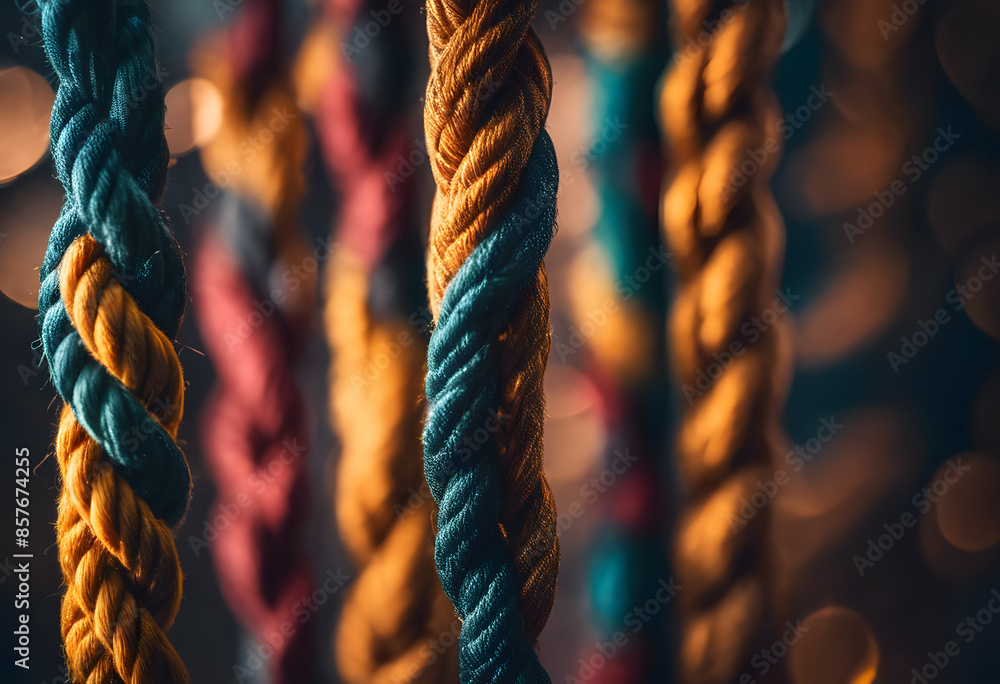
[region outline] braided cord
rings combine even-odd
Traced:
[[[542,129],[551,96],[551,72],[541,44],[529,25],[537,5],[531,1],[445,3],[437,0],[427,4],[432,72],[426,91],[425,128],[431,166],[437,184],[428,255],[428,278],[431,307],[437,324],[430,341],[426,387],[428,414],[424,433],[425,475],[439,508],[436,559],[441,583],[463,620],[459,657],[463,681],[549,681],[533,650],[553,604],[559,555],[554,500],[542,469],[543,377],[551,342],[547,281],[542,260],[552,236],[558,175],[552,142]],[[483,433],[487,440],[466,441]]]
[[[342,198],[336,230],[337,248],[326,274],[325,327],[333,361],[330,376],[331,419],[340,442],[333,497],[339,530],[360,574],[346,597],[334,641],[337,665],[343,679],[352,684],[438,683],[457,680],[457,649],[450,629],[455,617],[434,568],[431,503],[423,475],[420,439],[426,339],[411,316],[425,305],[415,178],[389,181],[413,146],[405,103],[411,57],[402,18],[396,18],[372,44],[338,64],[321,95],[317,122],[324,158]],[[327,0],[325,8],[345,43],[369,20],[377,3],[354,0]]]
[[[735,535],[728,522],[738,512],[741,497],[751,497],[755,481],[767,472],[778,444],[780,411],[791,369],[783,324],[771,327],[752,343],[739,334],[740,327],[771,305],[780,274],[784,238],[782,221],[767,183],[779,158],[777,153],[738,189],[728,190],[728,179],[744,160],[745,150],[777,144],[775,125],[781,112],[767,82],[779,56],[786,20],[783,0],[740,0],[728,6],[703,0],[673,0],[679,45],[689,45],[712,21],[711,43],[694,54],[678,54],[666,77],[660,103],[673,173],[665,185],[662,203],[664,230],[678,267],[679,291],[670,319],[671,352],[679,383],[694,387],[698,373],[738,341],[744,349],[701,396],[695,397],[683,411],[675,455],[687,498],[674,548],[676,575],[683,588],[680,597],[682,632],[680,667],[683,682],[703,684],[733,682],[748,663],[753,647],[769,630],[767,574],[769,512],[762,510]]]
[[[183,411],[183,373],[172,343],[179,327],[186,298],[185,276],[180,251],[156,205],[165,185],[168,154],[163,131],[164,99],[158,83],[148,86],[148,73],[156,73],[150,14],[146,3],[129,0],[68,0],[41,4],[45,51],[59,80],[50,126],[53,158],[67,198],[54,228],[40,272],[39,319],[44,352],[49,361],[54,386],[65,401],[55,447],[62,480],[57,528],[60,561],[66,586],[60,621],[70,675],[76,682],[188,682],[183,663],[164,635],[178,612],[182,594],[182,576],[171,529],[179,524],[189,502],[190,472],[175,439]]]
[[[280,5],[274,0],[251,0],[217,44],[212,39],[195,54],[195,71],[215,84],[223,98],[223,123],[217,135],[201,149],[202,164],[210,178],[229,177],[222,209],[199,247],[193,271],[193,294],[204,343],[218,374],[218,384],[206,406],[201,427],[205,454],[217,487],[215,512],[240,511],[210,547],[220,585],[229,608],[258,643],[270,645],[274,652],[267,660],[269,682],[291,684],[309,680],[314,666],[314,621],[301,621],[301,603],[315,588],[312,565],[302,540],[309,509],[308,450],[309,425],[304,401],[294,375],[308,329],[312,301],[309,280],[292,285],[281,275],[298,274],[308,252],[298,224],[298,204],[305,188],[301,169],[306,153],[306,130],[282,65],[279,36]],[[247,140],[258,142],[248,151]]]

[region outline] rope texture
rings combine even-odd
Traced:
[[[441,583],[463,621],[459,659],[463,681],[549,681],[532,650],[550,613],[554,597],[559,556],[554,500],[542,468],[544,404],[542,381],[551,343],[547,281],[542,261],[553,233],[558,172],[550,138],[542,129],[551,97],[551,72],[541,44],[530,27],[536,2],[431,2],[426,5],[432,73],[426,89],[425,130],[431,167],[437,184],[428,255],[428,282],[431,306],[437,325],[430,339],[426,388],[428,412],[424,435],[425,475],[439,508],[436,559]]]
[[[190,472],[175,439],[183,412],[184,378],[173,344],[184,311],[186,281],[179,248],[156,206],[164,190],[168,154],[163,131],[164,99],[159,84],[143,83],[156,67],[148,6],[140,1],[65,1],[40,4],[45,50],[59,82],[50,124],[53,160],[67,197],[52,233],[40,273],[39,317],[42,343],[56,389],[64,401],[55,448],[62,481],[56,532],[65,587],[60,625],[71,679],[92,684],[115,682],[188,682],[185,667],[164,634],[177,615],[182,595],[182,575],[172,532],[184,516],[190,492]]]
[[[440,639],[455,618],[435,572],[429,496],[423,475],[420,439],[426,339],[410,317],[425,306],[415,179],[389,181],[412,150],[405,109],[410,56],[398,17],[373,42],[349,61],[340,61],[322,93],[317,123],[324,157],[341,196],[336,251],[327,272],[325,324],[333,362],[330,380],[331,419],[342,446],[336,464],[334,499],[340,534],[360,573],[345,601],[334,641],[337,664],[343,679],[350,684],[457,681],[457,650]],[[325,6],[343,41],[350,41],[355,28],[371,20],[366,3],[354,0],[331,0]]]
[[[687,498],[674,548],[681,614],[680,670],[683,682],[703,684],[733,682],[748,664],[754,645],[768,633],[768,510],[762,510],[735,535],[727,521],[738,514],[741,497],[750,498],[756,479],[766,476],[779,443],[779,417],[790,375],[790,358],[784,325],[771,327],[752,343],[739,334],[740,327],[769,307],[779,280],[784,243],[783,224],[767,183],[779,159],[777,153],[733,193],[726,190],[730,178],[745,160],[746,150],[762,148],[767,139],[781,140],[775,129],[781,111],[767,83],[779,55],[786,22],[783,0],[739,1],[729,6],[702,0],[673,0],[679,46],[706,30],[704,20],[719,20],[707,47],[693,55],[679,56],[665,78],[660,105],[673,174],[664,187],[662,210],[666,238],[675,258],[680,285],[668,328],[677,382],[695,387],[698,372],[707,368],[736,341],[745,349],[683,413],[676,450],[678,467]]]
[[[271,682],[290,684],[309,680],[314,661],[314,620],[302,620],[301,603],[314,589],[313,565],[301,542],[309,507],[307,410],[295,379],[295,369],[308,333],[314,280],[299,278],[309,253],[299,230],[297,205],[305,189],[301,170],[306,154],[306,131],[285,74],[279,43],[279,5],[272,0],[250,0],[220,44],[210,42],[195,55],[195,71],[215,84],[223,100],[222,124],[217,135],[200,152],[207,175],[230,178],[218,217],[203,239],[194,265],[193,292],[204,343],[218,374],[218,384],[203,413],[202,436],[205,454],[217,487],[213,516],[223,515],[231,521],[210,547],[221,589],[231,611],[258,642],[274,648],[267,662]]]

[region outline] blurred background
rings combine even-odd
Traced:
[[[1000,299],[1000,41],[1000,5],[989,0],[891,2],[887,0],[789,0],[791,23],[773,85],[785,114],[785,149],[771,183],[788,230],[781,290],[794,318],[794,375],[784,417],[789,454],[776,460],[773,495],[762,485],[771,519],[775,614],[808,628],[804,637],[745,668],[753,680],[815,684],[928,681],[979,684],[1000,681],[1000,616],[987,606],[1000,586]],[[680,503],[669,449],[686,391],[670,377],[664,332],[673,276],[656,224],[663,154],[656,118],[659,75],[685,51],[668,38],[668,8],[634,0],[541,0],[534,26],[550,58],[555,85],[548,125],[560,162],[558,231],[546,261],[552,298],[553,347],[546,376],[545,468],[559,507],[562,556],[556,605],[541,639],[541,658],[554,681],[673,681],[677,628],[672,604],[660,605],[634,636],[625,617],[670,579],[670,535]],[[61,584],[54,532],[59,473],[51,453],[59,405],[41,354],[36,319],[39,266],[63,197],[48,151],[48,120],[54,95],[33,6],[0,5],[0,389],[3,490],[13,489],[15,447],[31,449],[32,670],[12,668],[10,630],[15,583],[8,568],[13,545],[0,544],[0,621],[4,636],[3,682],[65,682],[58,625]],[[153,0],[151,6],[167,112],[171,165],[163,206],[182,249],[190,255],[225,207],[200,156],[224,127],[224,93],[191,66],[200,40],[233,24],[242,0]],[[223,599],[211,554],[190,540],[205,536],[217,490],[200,438],[204,408],[217,376],[194,300],[177,341],[188,384],[181,440],[195,481],[192,504],[177,537],[185,578],[184,605],[169,635],[197,682],[268,681],[266,668],[243,680],[233,670],[255,646]],[[308,243],[327,238],[344,201],[321,155],[313,118],[323,84],[344,63],[343,32],[310,3],[282,2],[282,27],[290,76],[306,129],[305,180],[298,222]],[[309,440],[310,507],[300,526],[317,578],[334,569],[355,576],[354,562],[338,532],[333,495],[341,441],[329,420],[328,349],[316,304],[294,368]],[[433,188],[422,132],[423,89],[428,74],[424,11],[418,0],[402,0],[392,26],[410,50],[394,88],[411,135],[399,167],[425,238]],[[319,609],[312,624],[316,660],[309,681],[341,681],[331,642],[345,593],[336,592]],[[631,642],[606,665],[588,669],[595,647],[625,629]],[[961,647],[946,665],[923,669],[951,640]],[[1,537],[13,539],[13,517],[3,516]],[[630,225],[627,241],[615,231]]]

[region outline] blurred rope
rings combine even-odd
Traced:
[[[337,665],[343,680],[352,683],[445,682],[457,680],[457,657],[450,625],[454,618],[434,569],[430,497],[423,477],[420,438],[426,336],[418,324],[425,302],[417,203],[417,177],[399,178],[399,166],[414,152],[407,119],[405,94],[412,80],[412,59],[398,17],[364,49],[352,48],[352,31],[370,21],[369,5],[359,0],[327,0],[326,10],[344,44],[350,46],[321,93],[317,122],[323,154],[342,199],[336,234],[338,245],[326,274],[325,324],[333,362],[330,377],[331,418],[341,444],[334,497],[340,534],[361,574],[346,598],[334,642]]]
[[[737,2],[726,7],[706,0],[674,0],[673,7],[679,45],[703,32],[706,19],[717,24],[705,49],[678,54],[665,78],[660,104],[672,173],[664,187],[662,208],[665,234],[675,258],[680,287],[670,319],[670,348],[679,383],[696,387],[697,375],[730,350],[742,325],[769,307],[780,277],[784,240],[782,220],[767,184],[779,157],[781,136],[774,129],[782,113],[767,81],[779,56],[786,23],[783,1]],[[680,670],[684,683],[733,683],[747,663],[755,645],[769,634],[768,510],[762,510],[736,533],[730,526],[731,516],[739,517],[740,498],[752,496],[755,480],[769,475],[773,454],[780,445],[779,417],[791,371],[786,328],[778,322],[732,359],[703,394],[689,397],[676,447],[678,467],[687,497],[674,548],[681,614]],[[724,187],[745,159],[747,149],[763,148],[768,139],[779,147],[763,166],[737,189]]]
[[[551,97],[552,80],[548,61],[531,24],[536,2],[433,2],[426,6],[432,73],[426,90],[425,129],[430,163],[437,185],[428,252],[428,288],[436,326],[429,345],[426,389],[428,413],[424,434],[425,475],[439,510],[435,555],[441,583],[463,621],[459,656],[462,681],[549,681],[533,650],[554,602],[559,553],[553,497],[542,468],[544,404],[543,377],[551,342],[547,280],[542,262],[553,233],[558,172],[552,143],[543,127]]]
[[[62,479],[56,532],[66,592],[62,604],[61,628],[70,676],[77,682],[188,682],[186,668],[164,634],[177,615],[182,595],[182,575],[171,528],[180,525],[190,494],[190,472],[175,439],[183,412],[184,376],[172,344],[183,316],[186,283],[180,250],[155,204],[160,201],[166,178],[167,150],[164,134],[164,98],[159,82],[145,88],[142,100],[131,99],[148,73],[156,71],[150,13],[144,2],[72,1],[41,3],[45,51],[59,82],[50,124],[53,160],[67,194],[60,218],[53,228],[40,274],[39,315],[42,341],[55,387],[64,400],[55,450]],[[140,446],[132,431],[141,426],[150,437]]]
[[[661,160],[653,94],[666,57],[657,29],[663,21],[659,4],[646,0],[592,0],[585,5],[581,31],[583,51],[594,93],[593,136],[587,159],[600,207],[592,232],[596,248],[583,250],[572,272],[571,287],[576,321],[594,321],[594,334],[589,337],[587,371],[600,392],[600,412],[609,432],[606,467],[618,469],[623,453],[629,466],[602,501],[603,519],[589,546],[588,577],[596,625],[604,641],[621,627],[621,618],[655,591],[665,559],[662,548],[665,533],[662,500],[654,458],[663,446],[662,416],[668,411],[662,390],[666,377],[663,334],[665,301],[663,291],[667,257],[658,239],[657,208]],[[663,620],[645,629],[594,675],[598,682],[662,681],[663,658],[657,658],[652,647],[661,637]],[[643,279],[640,287],[624,296],[615,284],[636,283],[636,275]]]
[[[304,275],[311,256],[299,230],[297,206],[305,188],[301,170],[306,155],[306,132],[290,86],[280,39],[281,7],[277,0],[249,0],[221,41],[201,46],[194,56],[195,72],[214,83],[222,96],[222,123],[216,136],[200,151],[205,172],[226,190],[216,222],[201,241],[194,267],[193,294],[206,349],[218,372],[218,384],[204,412],[201,440],[218,489],[213,512],[231,520],[210,547],[223,595],[241,624],[262,644],[269,644],[275,652],[266,661],[272,683],[307,682],[314,667],[313,621],[303,622],[295,607],[313,591],[313,570],[301,540],[308,513],[308,426],[304,402],[295,381],[295,369],[310,323],[316,281]]]

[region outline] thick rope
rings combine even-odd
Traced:
[[[195,56],[196,70],[219,88],[223,101],[223,123],[218,134],[201,152],[204,169],[212,179],[224,174],[231,179],[213,230],[202,241],[193,270],[193,295],[206,349],[218,373],[218,384],[203,414],[202,439],[217,488],[215,511],[231,520],[210,547],[222,593],[233,613],[254,638],[274,648],[266,667],[274,684],[307,682],[314,668],[314,620],[304,620],[295,607],[314,590],[313,568],[302,541],[309,503],[307,412],[294,375],[308,329],[314,281],[301,278],[308,253],[299,229],[297,206],[305,187],[301,169],[306,153],[306,132],[281,62],[278,2],[271,0],[250,0],[227,34],[223,51],[210,44]]]
[[[140,1],[67,1],[41,4],[45,49],[59,82],[50,125],[53,158],[67,197],[53,231],[41,270],[39,313],[42,340],[54,385],[65,401],[55,449],[62,479],[57,532],[60,561],[66,586],[61,625],[70,675],[75,682],[188,682],[186,669],[164,634],[178,611],[182,593],[182,575],[171,530],[183,517],[189,496],[190,472],[175,439],[183,411],[184,376],[172,343],[183,316],[186,283],[180,251],[156,205],[164,189],[168,154],[163,131],[164,103],[162,90],[143,81],[156,68],[148,7]]]
[[[543,376],[551,342],[547,282],[542,260],[552,237],[558,174],[552,142],[542,129],[551,97],[551,71],[540,43],[530,26],[537,4],[515,1],[446,3],[434,0],[426,6],[432,73],[426,90],[425,129],[431,167],[437,184],[428,255],[428,276],[431,306],[437,325],[430,341],[426,390],[428,413],[424,434],[425,476],[439,508],[436,559],[441,582],[463,622],[460,646],[462,681],[549,681],[533,650],[554,601],[559,556],[554,501],[542,468]]]
[[[419,313],[425,305],[416,196],[417,178],[392,180],[413,146],[406,115],[407,64],[413,59],[405,44],[403,20],[398,17],[367,47],[339,63],[323,91],[317,123],[324,156],[341,198],[336,237],[338,246],[327,272],[326,329],[333,361],[330,386],[331,418],[341,445],[336,465],[335,505],[340,534],[360,573],[346,599],[334,641],[337,665],[343,679],[353,684],[399,684],[403,682],[447,682],[457,680],[457,651],[450,628],[455,619],[436,574],[433,556],[432,506],[423,476],[420,438],[426,341]],[[349,45],[356,27],[371,20],[367,4],[354,0],[330,0],[326,8],[344,43]]]
[[[678,56],[666,77],[660,104],[664,129],[669,141],[668,163],[673,172],[664,187],[662,206],[665,233],[677,266],[680,287],[669,325],[671,352],[679,384],[694,387],[698,376],[738,341],[743,350],[702,395],[685,404],[676,451],[678,467],[687,497],[674,549],[682,625],[680,668],[683,682],[702,684],[735,682],[742,669],[748,667],[754,645],[767,635],[769,606],[767,579],[769,516],[766,508],[735,535],[728,522],[738,512],[741,497],[750,498],[756,480],[766,474],[778,446],[780,410],[786,393],[791,364],[782,324],[770,328],[751,344],[739,328],[771,306],[780,275],[784,236],[782,221],[767,183],[777,163],[777,153],[741,186],[729,192],[729,179],[746,159],[746,150],[781,144],[775,126],[781,111],[767,83],[779,55],[786,22],[783,0],[739,1],[730,6],[701,0],[673,0],[679,46],[706,30],[703,20],[717,21],[708,46],[692,55]]]

